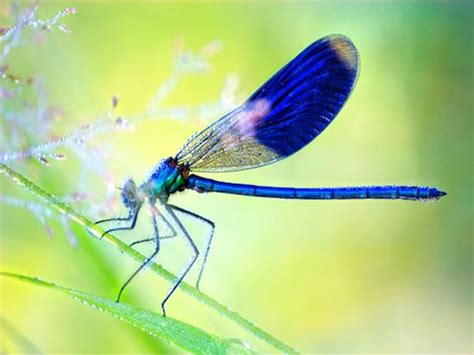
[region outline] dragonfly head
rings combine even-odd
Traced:
[[[133,179],[128,178],[121,189],[121,198],[124,205],[128,209],[136,211],[139,210],[144,200],[144,194],[137,187]]]

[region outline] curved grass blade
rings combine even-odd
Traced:
[[[226,318],[232,321],[270,346],[284,353],[299,353],[295,349],[273,336],[239,314],[213,299],[187,283],[182,282],[179,288],[197,300],[213,309]],[[100,238],[104,230],[77,212],[66,204],[61,202],[52,195],[36,185],[31,181],[4,164],[0,162],[0,172],[6,175],[16,183],[43,200],[51,207],[55,209],[61,214],[65,215],[87,229],[95,238]],[[146,257],[140,253],[110,234],[106,234],[103,239],[117,247],[121,251],[141,263],[145,261]],[[171,283],[176,279],[176,275],[168,271],[161,266],[153,262],[149,264],[148,268]]]
[[[18,347],[17,349],[24,353],[33,354],[44,354],[32,341],[19,331],[11,324],[4,317],[0,316],[0,329],[3,333],[3,335],[7,337]],[[5,352],[1,352],[2,354]],[[4,351],[4,349],[1,350]]]
[[[0,275],[12,278],[65,293],[75,299],[90,306],[113,316],[127,323],[180,348],[194,353],[231,354],[249,354],[251,351],[237,342],[219,337],[208,333],[203,330],[169,317],[164,317],[156,313],[133,306],[128,304],[120,303],[76,290],[68,288],[36,278],[7,272],[0,272]]]

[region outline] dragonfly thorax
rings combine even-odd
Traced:
[[[152,170],[146,181],[137,189],[145,195],[152,204],[159,200],[164,203],[167,201],[170,195],[177,191],[181,191],[185,188],[187,176],[187,169],[183,166],[178,165],[174,158],[162,159],[157,166]]]

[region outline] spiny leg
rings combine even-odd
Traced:
[[[177,217],[172,208],[165,204],[164,206],[184,236],[186,240],[193,250],[193,254],[189,261],[185,267],[184,270],[178,278],[174,283],[168,292],[161,304],[162,309],[163,313],[163,316],[166,316],[165,305],[168,300],[183,280],[199,256],[199,252],[194,242],[187,231],[184,227],[181,222]]]
[[[158,212],[155,206],[151,205],[150,204],[150,208],[152,220],[154,234],[155,248],[153,252],[140,266],[127,280],[122,286],[118,294],[116,301],[117,303],[120,302],[121,295],[126,287],[131,281],[142,269],[146,267],[149,262],[157,255],[160,249],[160,241],[157,222],[157,216]]]
[[[127,245],[130,247],[143,243],[150,242],[155,240],[155,238],[149,238],[145,239],[139,240],[133,242]],[[164,238],[159,238],[162,239]]]
[[[174,205],[169,204],[168,206],[175,210],[199,220],[207,224],[211,227],[211,231],[208,237],[205,251],[203,259],[196,283],[196,288],[199,289],[200,279],[201,281],[202,276],[207,260],[214,234],[215,226],[214,222],[207,219],[190,211],[184,209]]]
[[[126,217],[116,217],[108,218],[96,221],[94,224],[99,224],[107,222],[116,221],[129,221],[131,218],[131,213],[128,213],[130,214]]]
[[[171,231],[171,235],[165,236],[160,236],[159,239],[162,240],[175,238],[177,236],[177,232],[176,231],[170,223],[161,215],[160,216],[166,224],[167,226]],[[131,243],[127,246],[131,247],[138,244],[154,241],[156,239],[154,238],[145,238],[147,239],[138,240]]]
[[[134,229],[137,221],[138,215],[138,210],[132,211],[134,210],[131,210],[128,217],[126,218],[113,218],[102,220],[94,223],[96,224],[104,222],[113,221],[127,221],[131,220],[131,224],[129,226],[121,227],[117,227],[109,229],[103,232],[99,239],[101,239],[107,234],[115,231],[126,230],[130,230]]]
[[[155,238],[145,238],[147,239],[138,240],[131,243],[127,246],[131,247],[135,245],[141,244],[144,243],[151,242],[155,240]],[[168,236],[165,236],[159,237],[160,241],[162,240],[175,238],[176,236],[176,234]]]

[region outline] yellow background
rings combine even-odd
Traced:
[[[223,43],[223,50],[211,59],[212,69],[206,74],[186,76],[164,103],[165,107],[201,104],[218,100],[224,79],[230,72],[239,75],[241,100],[314,40],[333,32],[348,35],[359,49],[362,67],[355,90],[339,116],[317,140],[295,155],[275,165],[239,173],[206,176],[227,181],[297,187],[384,184],[429,185],[449,192],[439,202],[375,201],[284,201],[187,192],[172,197],[172,202],[207,217],[217,224],[215,240],[201,286],[203,291],[303,352],[468,352],[472,346],[472,231],[473,3],[263,3],[202,4],[190,3],[116,2],[48,3],[41,5],[40,16],[46,19],[65,7],[77,7],[77,14],[63,18],[72,33],[51,32],[43,45],[23,45],[9,56],[10,71],[22,76],[41,74],[45,81],[50,103],[64,108],[64,119],[55,124],[55,133],[64,134],[108,110],[112,95],[119,93],[117,112],[124,116],[142,111],[158,85],[171,74],[173,45],[180,36],[187,50],[196,51],[216,38]],[[81,237],[76,248],[69,245],[59,222],[53,223],[55,233],[52,239],[28,211],[4,205],[1,210],[1,269],[35,276],[113,299],[119,287],[137,265],[102,242]],[[58,294],[11,280],[0,279],[2,317],[45,352],[152,352],[172,349],[127,325]],[[159,159],[175,154],[188,137],[204,125],[192,120],[185,123],[163,118],[138,123],[132,132],[118,133],[111,138],[97,137],[95,142],[110,151],[107,161],[118,182],[131,175],[138,183]],[[258,351],[269,351],[265,345],[204,306],[178,291],[168,304],[169,315],[225,337],[245,339]],[[66,149],[69,159],[47,168],[33,162],[15,164],[15,168],[60,197],[77,190],[79,163]],[[170,285],[146,271],[128,287],[122,300],[160,312],[160,302]],[[187,252],[180,241],[165,244],[157,261],[176,271]],[[137,232],[116,234],[128,241],[142,238],[150,229],[145,212]],[[2,193],[31,199],[7,178],[0,177]],[[93,202],[105,197],[103,184],[92,180],[87,188]],[[18,347],[7,336],[0,336],[0,350],[13,351]],[[201,244],[203,228],[185,222]]]

